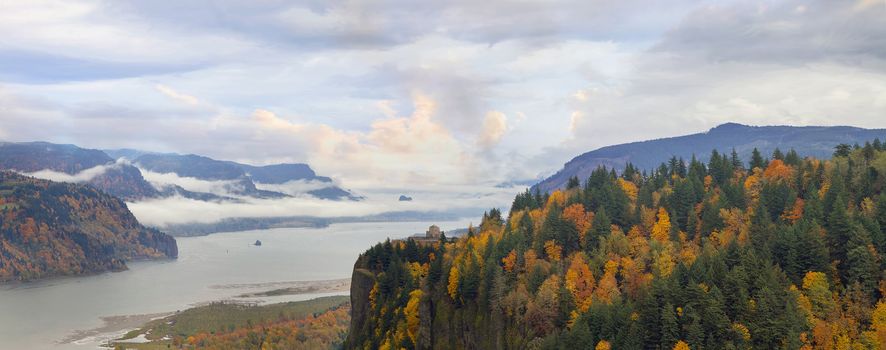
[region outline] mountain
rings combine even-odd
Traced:
[[[31,173],[51,171],[69,175],[69,178],[59,174],[51,174],[40,177],[58,178],[70,182],[85,182],[107,193],[129,200],[135,200],[158,197],[162,194],[146,181],[139,170],[130,164],[116,161],[100,150],[85,149],[72,145],[55,144],[43,142],[35,142],[13,143],[5,142],[0,144],[0,170],[11,170],[23,173]]]
[[[687,161],[694,155],[701,160],[707,160],[712,150],[729,153],[734,148],[742,159],[748,160],[755,147],[764,155],[771,154],[777,148],[786,151],[792,148],[800,154],[821,158],[828,158],[832,154],[835,146],[842,143],[849,144],[863,143],[877,138],[886,139],[886,129],[867,129],[844,126],[825,127],[815,126],[800,127],[790,126],[750,126],[733,123],[726,123],[703,133],[609,146],[585,153],[567,162],[562,170],[532,187],[546,193],[565,187],[569,178],[575,176],[581,179],[587,179],[591,172],[599,166],[604,166],[621,171],[628,162],[642,170],[651,170],[675,156]]]
[[[518,194],[506,218],[497,208],[484,213],[479,226],[455,240],[387,240],[368,249],[355,261],[351,284],[351,326],[344,349],[834,349],[886,349],[886,189],[886,145],[874,141],[858,149],[842,149],[829,161],[789,154],[755,162],[753,169],[719,156],[706,163],[692,160],[688,166],[659,167],[645,173],[625,172],[620,175],[600,167],[583,182],[564,191]]]
[[[141,226],[121,199],[109,195],[90,186],[42,180],[8,171],[0,171],[0,281],[25,280],[61,275],[72,275],[126,269],[125,261],[136,259],[175,258],[178,252],[175,239],[159,231]],[[71,162],[72,170],[91,165]],[[100,161],[101,157],[96,154],[95,160]]]
[[[332,183],[331,178],[318,176],[307,164],[279,164],[263,166],[257,166],[235,163],[231,162],[242,169],[251,178],[257,183],[270,184],[281,184],[295,180],[306,180]]]
[[[0,147],[0,170],[9,170],[52,180],[87,184],[128,201],[134,201],[178,195],[187,198],[204,201],[241,201],[238,196],[258,198],[282,198],[304,193],[321,199],[342,200],[358,200],[362,198],[336,186],[329,177],[319,176],[306,164],[280,164],[264,166],[256,166],[212,159],[205,156],[168,154],[129,149],[100,150],[83,148],[73,145],[42,142],[1,142]],[[188,177],[210,181],[225,181],[222,194],[188,190],[179,184],[153,183],[147,180],[139,167],[157,173],[173,173],[181,177]],[[291,192],[286,185],[293,184]]]
[[[209,181],[229,181],[225,186],[225,190],[233,194],[264,198],[279,198],[299,194],[262,189],[257,186],[278,185],[285,185],[292,182],[314,183],[316,188],[305,191],[310,195],[323,199],[341,200],[343,199],[356,200],[360,198],[336,186],[329,177],[318,176],[307,164],[279,164],[263,166],[257,166],[228,161],[216,160],[208,157],[190,154],[190,155],[146,153],[135,158],[133,162],[143,169],[158,173],[173,173],[182,177],[189,177]],[[276,188],[281,186],[269,186]]]

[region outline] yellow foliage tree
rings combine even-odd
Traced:
[[[452,299],[456,299],[457,295],[458,288],[459,282],[459,271],[457,266],[453,266],[450,271],[449,275],[448,286],[448,293]]]
[[[663,207],[660,207],[658,213],[657,217],[658,219],[652,229],[651,238],[657,240],[661,242],[665,242],[669,241],[671,225],[669,216]]]
[[[676,264],[673,255],[669,249],[662,249],[653,255],[653,263],[654,271],[658,273],[659,276],[666,277],[670,275],[674,268]]]
[[[592,303],[592,298],[595,282],[591,271],[585,260],[583,253],[576,253],[571,260],[570,265],[566,273],[565,281],[566,287],[572,295],[578,309],[582,312],[586,312]]]
[[[827,319],[835,309],[836,305],[826,275],[821,272],[809,271],[805,275],[802,282],[802,286],[804,290],[804,294],[808,297],[813,315],[817,318],[822,319]]]
[[[690,348],[687,343],[683,342],[685,341],[680,340],[674,345],[673,350],[690,350]]]
[[[409,301],[404,309],[404,313],[406,320],[407,330],[407,334],[414,344],[416,343],[420,320],[419,315],[419,306],[421,298],[423,294],[422,290],[416,289],[409,293]]]
[[[613,260],[610,260],[606,262],[604,269],[604,274],[600,279],[595,294],[597,299],[607,304],[611,304],[613,300],[620,296],[620,292],[618,288],[617,281],[615,276],[618,270],[619,265],[617,261]]]
[[[611,350],[611,345],[608,341],[604,340],[600,340],[596,345],[595,348],[595,350]]]
[[[556,244],[555,240],[549,240],[544,243],[545,252],[549,259],[553,262],[557,262],[561,260],[562,247]]]
[[[886,347],[886,299],[881,299],[877,304],[872,314],[872,318],[871,327],[874,333],[875,338],[881,348]]]
[[[759,196],[762,186],[763,170],[758,168],[753,168],[753,174],[748,176],[745,180],[744,185],[745,190],[747,195],[751,200],[752,202],[756,203],[759,198]]]
[[[632,203],[636,202],[638,190],[636,185],[633,182],[625,180],[622,178],[618,178],[618,183],[623,191],[629,198]]]
[[[550,195],[546,204],[546,209],[553,208],[554,205],[561,207],[565,204],[566,198],[562,191],[557,190]]]

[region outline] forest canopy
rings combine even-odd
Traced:
[[[776,150],[768,158],[756,151],[747,165],[734,153],[711,152],[707,162],[671,158],[649,173],[629,164],[619,171],[600,167],[586,179],[571,178],[566,188],[549,194],[527,191],[517,196],[506,218],[496,208],[484,214],[481,225],[453,242],[419,243],[412,240],[383,242],[362,254],[355,266],[352,294],[353,317],[347,347],[370,349],[482,348],[487,349],[753,349],[881,349],[886,347],[886,258],[886,147],[879,140],[860,146],[838,145],[831,160],[803,158],[796,152]]]

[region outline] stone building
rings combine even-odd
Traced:
[[[430,239],[439,239],[441,236],[442,232],[438,226],[436,225],[431,225],[427,231],[426,230],[425,238]]]

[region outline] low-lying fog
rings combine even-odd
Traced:
[[[159,190],[172,185],[177,185],[189,191],[210,193],[221,196],[238,199],[235,201],[203,201],[176,196],[128,202],[128,207],[143,224],[160,227],[177,224],[194,223],[213,223],[227,218],[246,217],[271,217],[306,216],[330,218],[348,216],[362,216],[405,211],[446,213],[456,211],[463,212],[476,209],[478,215],[484,210],[495,207],[505,210],[509,208],[515,194],[525,189],[522,187],[498,187],[491,185],[449,185],[427,186],[419,190],[399,188],[393,185],[386,188],[367,188],[351,189],[353,194],[364,197],[360,201],[319,199],[306,192],[338,184],[315,181],[293,181],[283,184],[266,184],[256,183],[256,188],[285,193],[294,197],[275,199],[266,199],[244,196],[231,192],[236,189],[237,181],[223,180],[215,181],[179,176],[173,173],[158,173],[139,168],[146,180]],[[56,181],[83,183],[103,174],[107,171],[128,163],[121,158],[117,163],[90,168],[74,174],[45,170],[24,174],[40,178]],[[399,201],[400,194],[412,197],[413,201]]]

